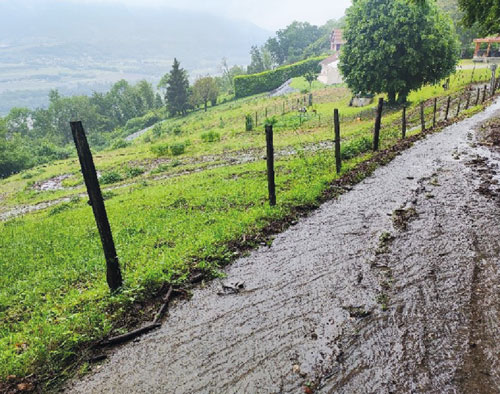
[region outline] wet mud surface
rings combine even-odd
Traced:
[[[475,131],[489,118],[500,115],[500,100],[485,111],[426,138],[336,200],[328,202],[308,217],[275,238],[271,246],[264,246],[227,268],[227,278],[214,281],[195,291],[191,300],[174,302],[161,329],[109,353],[109,360],[94,368],[91,374],[67,386],[66,392],[83,393],[329,393],[498,393],[500,385],[500,191],[498,184],[500,154]]]

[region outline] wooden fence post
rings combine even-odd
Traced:
[[[71,128],[79,159],[85,183],[102,243],[107,267],[106,274],[107,281],[109,288],[113,291],[118,290],[122,285],[122,277],[119,263],[104,203],[94,163],[85,133],[81,121],[70,122]]]
[[[458,104],[457,108],[456,117],[458,117],[460,112],[461,106],[461,97],[459,94],[458,100]]]
[[[339,174],[341,170],[341,153],[340,128],[339,113],[338,109],[334,109],[334,120],[335,142],[335,153],[336,169],[336,173]]]
[[[449,111],[451,103],[451,96],[448,96],[447,101],[446,109],[445,112],[445,116],[444,120],[447,121],[448,119]]]
[[[274,164],[274,158],[273,135],[273,125],[266,125],[265,128],[266,137],[267,155],[267,173],[268,183],[269,203],[271,207],[276,205],[275,177]]]
[[[424,132],[425,130],[425,119],[424,108],[424,104],[423,100],[420,104],[420,109],[421,127],[421,132]]]
[[[477,88],[477,95],[475,105],[476,107],[479,103],[480,95],[480,88]]]
[[[374,133],[373,148],[374,152],[379,150],[380,134],[381,123],[383,107],[384,99],[380,97],[378,104],[376,116],[375,126]]]
[[[432,125],[433,129],[436,125],[437,106],[437,98],[434,98],[433,115],[433,127]]]
[[[257,128],[258,122],[258,113],[256,110],[255,115],[255,125]]]
[[[494,64],[490,66],[492,76],[491,77],[490,88],[491,86],[491,96],[493,97],[495,93],[496,85],[496,71],[498,67],[496,64]]]
[[[403,106],[402,117],[402,139],[405,139],[406,137],[407,126],[406,117],[406,106]]]
[[[468,92],[466,104],[465,108],[466,110],[469,109],[470,104],[471,94],[472,93]]]
[[[486,99],[487,85],[484,86],[484,87],[482,99],[482,103],[484,103]]]

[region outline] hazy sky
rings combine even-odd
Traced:
[[[266,29],[273,31],[284,27],[294,20],[305,21],[319,25],[333,18],[337,19],[343,15],[346,8],[351,4],[351,0],[73,0],[73,1],[96,2],[114,2],[131,5],[163,5],[183,9],[206,11],[216,14],[223,15],[231,18],[246,19]]]

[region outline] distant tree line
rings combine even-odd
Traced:
[[[337,20],[332,19],[324,25],[319,27],[306,22],[301,22],[295,21],[283,29],[278,30],[275,36],[270,38],[260,47],[256,46],[252,46],[250,52],[250,63],[247,69],[247,74],[259,73],[268,70],[284,65],[291,64],[308,58],[322,55],[330,50],[330,37],[331,33],[334,28],[342,28],[344,25],[344,18]]]

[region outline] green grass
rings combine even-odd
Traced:
[[[136,141],[129,147],[97,154],[95,158],[97,169],[113,183],[104,187],[108,212],[125,278],[124,292],[110,297],[104,277],[104,260],[91,209],[80,195],[85,193],[76,158],[40,167],[0,181],[0,213],[20,204],[31,204],[66,197],[72,200],[38,212],[0,223],[0,380],[11,374],[22,375],[58,371],[77,354],[80,347],[119,328],[119,323],[134,302],[150,297],[166,282],[182,282],[194,267],[214,273],[231,260],[234,252],[230,245],[246,236],[258,234],[272,222],[285,218],[297,208],[317,205],[326,186],[337,177],[332,149],[310,150],[311,146],[332,140],[331,113],[337,107],[344,117],[352,117],[342,123],[343,157],[351,159],[344,163],[344,172],[370,157],[369,140],[373,126],[373,117],[363,114],[367,108],[348,108],[349,94],[344,87],[314,88],[316,116],[310,112],[301,119],[295,110],[281,115],[283,99],[270,99],[260,96],[227,103],[180,119],[169,119],[161,125],[162,132],[154,136],[149,134],[150,142]],[[263,159],[265,143],[262,123],[254,132],[244,132],[244,115],[256,111],[263,116],[267,107],[269,116],[276,116],[275,141],[278,158],[276,164],[278,206],[268,207],[265,164]],[[396,108],[386,110],[383,121],[382,147],[389,147],[398,140],[400,111]],[[409,115],[416,114],[419,101],[444,95],[442,87],[426,87],[410,95]],[[61,174],[73,174],[63,182],[67,189],[41,192],[34,190],[33,185]],[[470,81],[470,69],[452,77],[450,93],[455,93]],[[165,156],[158,157],[150,148],[162,143],[168,147]],[[254,159],[236,165],[232,160],[248,155]],[[303,95],[296,94],[285,98],[290,105]],[[283,155],[291,146],[297,153]],[[184,145],[173,153],[170,146]],[[488,76],[476,71],[475,78]]]

